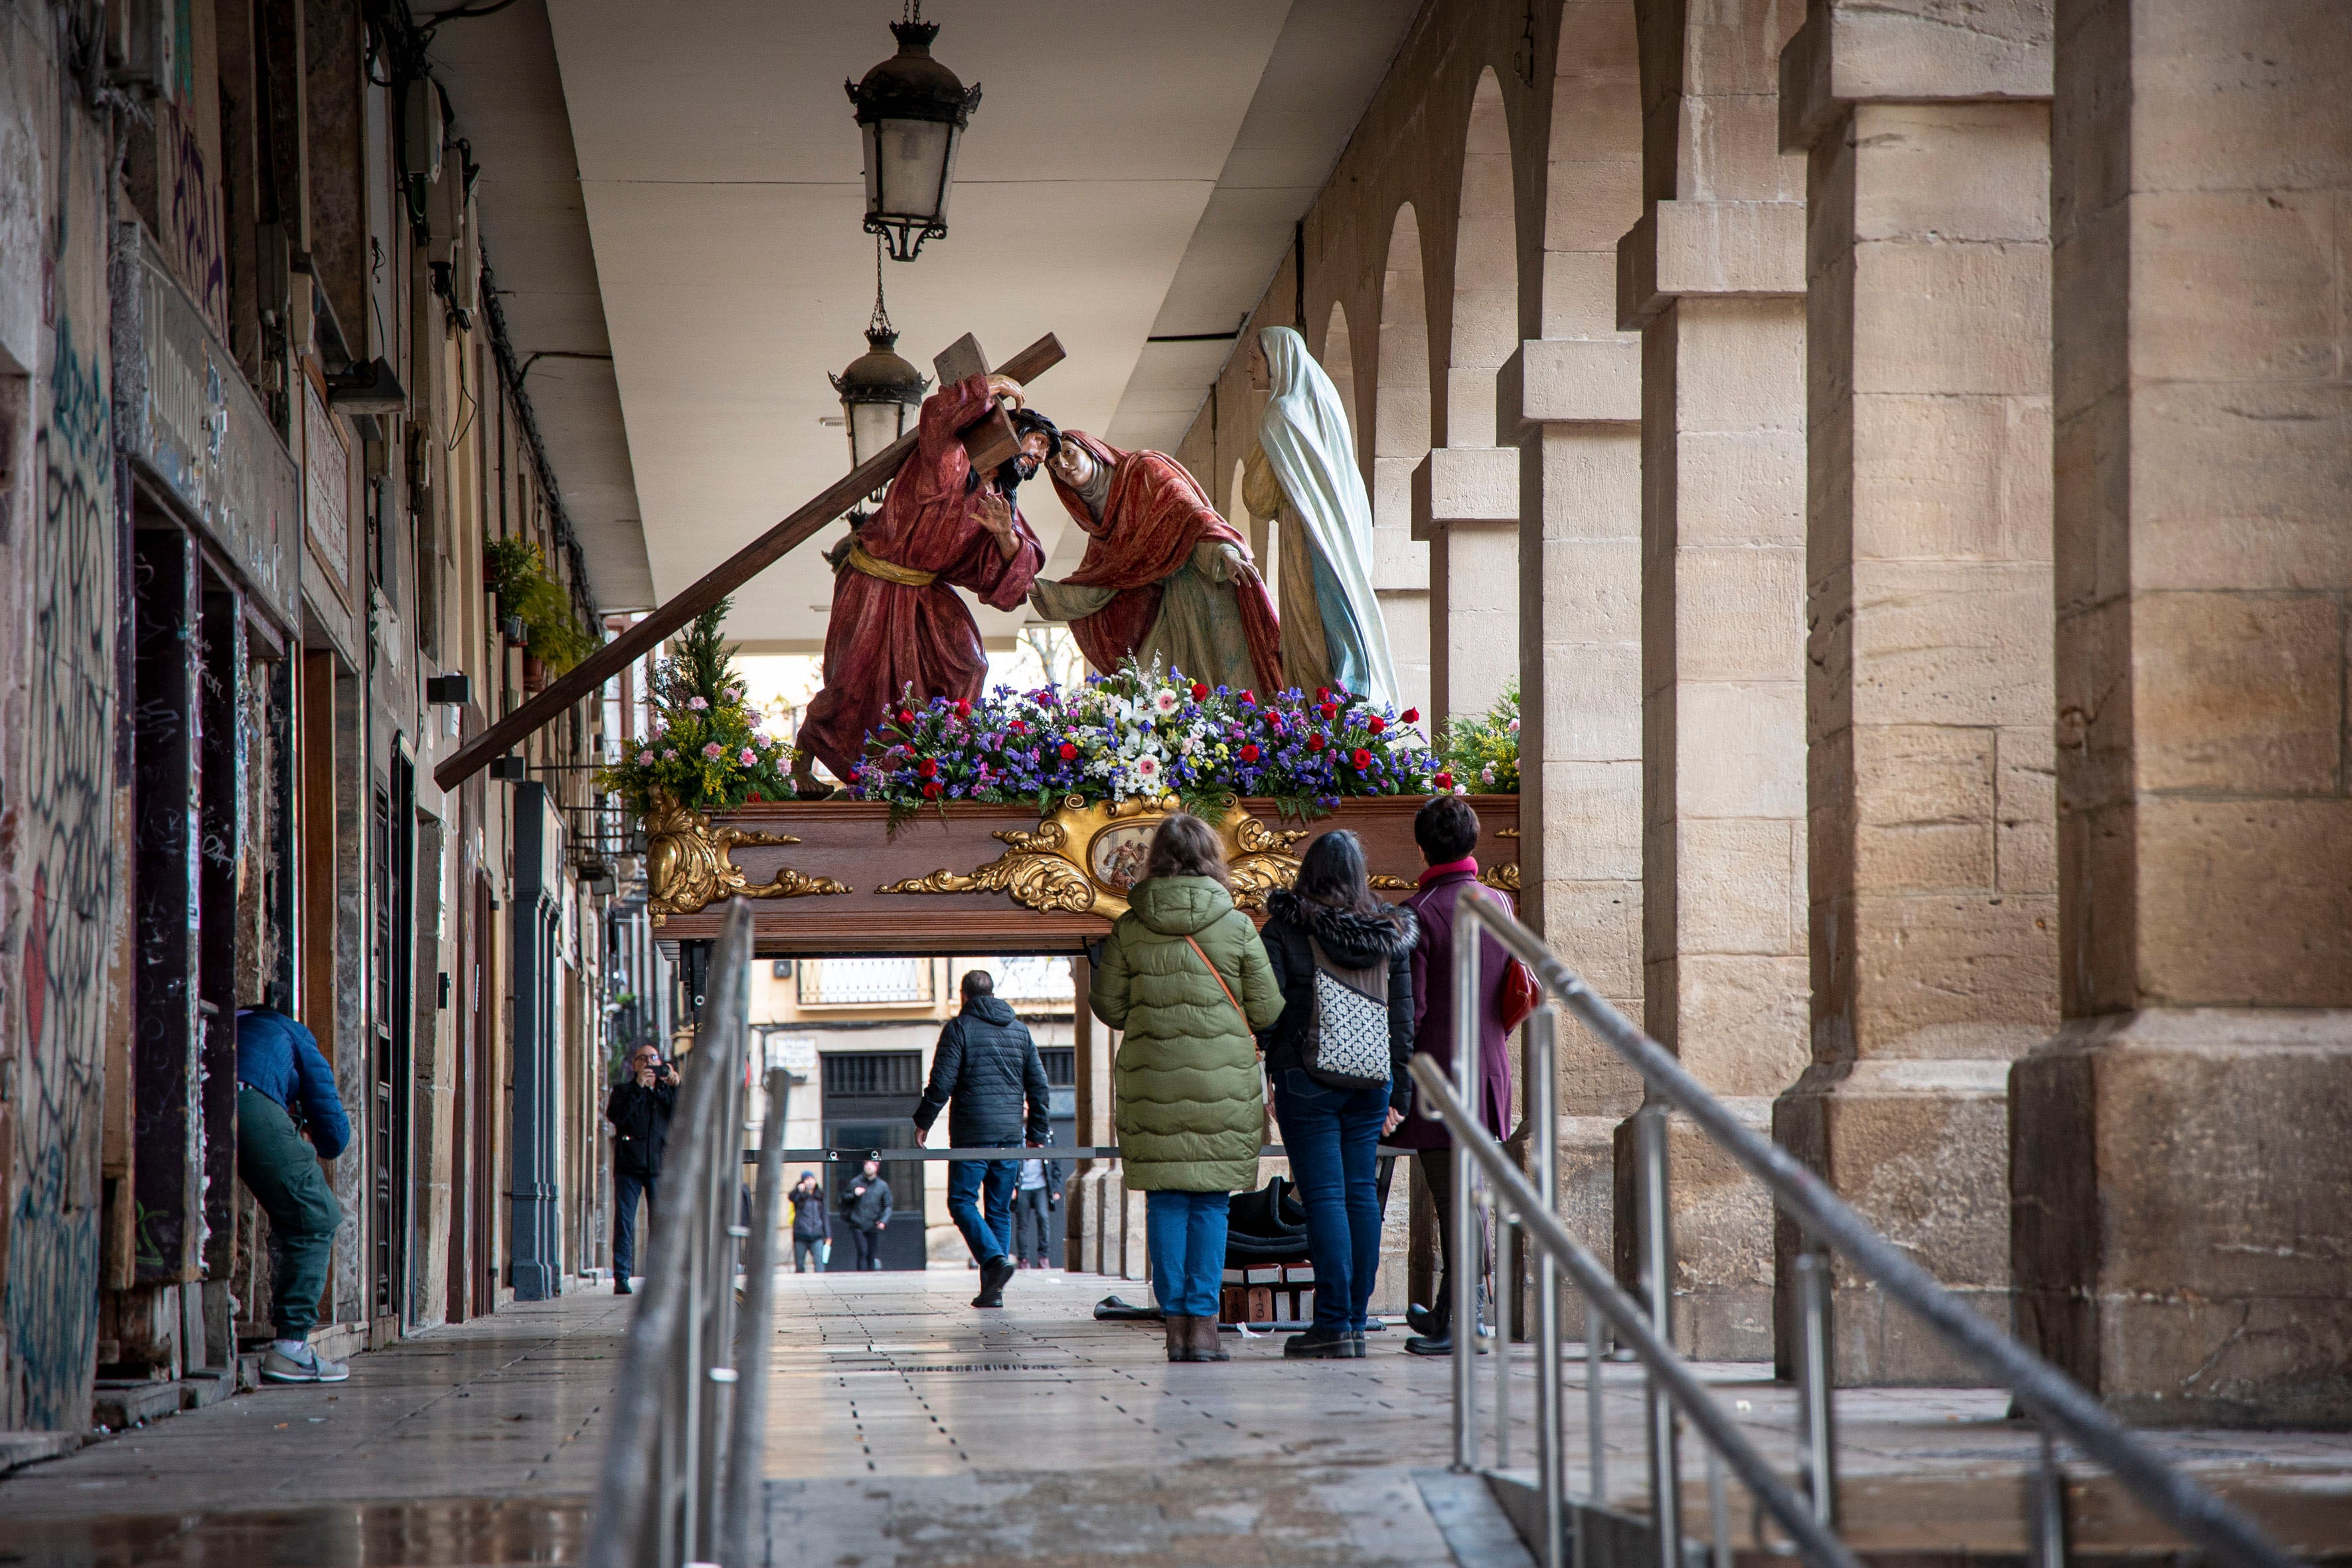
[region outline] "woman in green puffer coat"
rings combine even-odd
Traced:
[[[1163,822],[1151,841],[1142,879],[1129,891],[1130,910],[1117,921],[1094,972],[1089,1003],[1096,1016],[1124,1034],[1114,1067],[1116,1116],[1127,1189],[1147,1194],[1148,1249],[1171,1362],[1226,1361],[1217,1325],[1231,1194],[1255,1186],[1265,1127],[1263,1076],[1254,1036],[1280,1016],[1284,1002],[1255,927],[1233,903],[1218,836],[1198,817],[1176,814]]]

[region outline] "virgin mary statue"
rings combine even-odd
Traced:
[[[1271,326],[1261,331],[1251,365],[1253,379],[1274,394],[1244,469],[1244,500],[1254,515],[1278,519],[1281,661],[1287,682],[1310,693],[1325,686],[1394,706],[1401,698],[1384,625],[1371,583],[1372,521],[1369,498],[1356,458],[1353,437],[1336,387],[1294,329]]]

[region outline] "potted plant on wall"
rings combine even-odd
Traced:
[[[487,584],[499,600],[502,629],[510,641],[521,641],[525,649],[524,687],[529,692],[540,690],[549,674],[562,675],[593,649],[597,640],[582,627],[574,616],[570,593],[548,574],[543,552],[537,544],[514,537],[491,541],[484,549],[484,567]]]
[[[1442,749],[1447,773],[1440,776],[1439,787],[1462,792],[1487,794],[1517,794],[1519,789],[1519,690],[1515,679],[1485,714],[1452,721],[1445,728]]]
[[[665,818],[678,810],[701,814],[757,800],[791,800],[791,745],[763,732],[764,715],[747,701],[748,692],[720,629],[732,601],[723,600],[689,624],[677,641],[675,653],[656,665],[647,693],[656,714],[653,731],[619,763],[598,771],[597,787],[618,796],[627,813],[641,823]]]

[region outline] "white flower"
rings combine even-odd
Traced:
[[[1155,712],[1163,717],[1174,711],[1181,704],[1181,700],[1172,689],[1161,688],[1152,699],[1152,706]]]
[[[1160,771],[1160,761],[1155,756],[1145,754],[1135,762],[1135,773],[1144,784],[1149,785],[1158,781]]]

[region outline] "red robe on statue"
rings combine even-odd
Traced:
[[[1074,521],[1089,537],[1079,570],[1061,581],[1062,586],[1118,591],[1099,610],[1070,620],[1071,630],[1094,668],[1108,673],[1144,647],[1161,615],[1166,584],[1193,563],[1195,550],[1202,544],[1236,546],[1245,562],[1251,553],[1245,537],[1217,512],[1187,468],[1160,451],[1124,451],[1081,431],[1065,431],[1062,438],[1083,445],[1111,477],[1098,521],[1085,500],[1056,476],[1054,482]],[[1262,581],[1254,571],[1230,581],[1252,676],[1244,683],[1269,694],[1282,689],[1278,616]],[[1214,682],[1216,674],[1205,666],[1183,673]]]
[[[1019,549],[1008,559],[975,513],[988,485],[966,490],[971,466],[957,432],[982,417],[989,396],[985,376],[975,375],[935,394],[922,405],[915,449],[893,479],[878,512],[863,526],[848,563],[836,574],[824,655],[824,687],[812,700],[797,738],[840,779],[848,780],[869,732],[909,685],[917,703],[941,696],[975,700],[982,695],[987,660],[977,625],[953,586],[968,588],[992,608],[1019,607],[1045,559],[1041,543],[1016,508],[1013,522]]]

